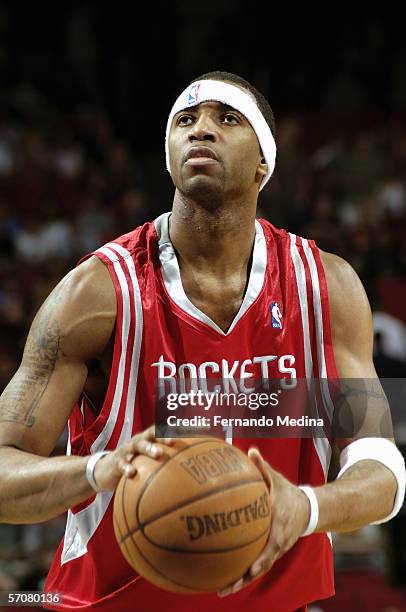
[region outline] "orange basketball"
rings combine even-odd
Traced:
[[[138,472],[134,478],[122,478],[116,491],[114,503],[114,530],[123,555],[136,572],[157,586],[170,591],[185,593],[212,592],[224,587],[241,577],[261,552],[267,540],[270,527],[270,502],[268,489],[259,470],[241,450],[215,438],[177,439],[173,446],[168,448],[164,457],[157,461],[144,456],[138,456],[133,460]]]

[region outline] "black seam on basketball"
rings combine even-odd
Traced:
[[[212,593],[213,589],[204,589],[202,588],[194,589],[188,585],[176,581],[166,575],[152,564],[150,560],[146,557],[137,544],[133,536],[138,529],[130,531],[125,511],[124,500],[124,495],[127,479],[125,479],[122,490],[121,503],[124,521],[128,532],[126,536],[120,544],[123,543],[128,551],[124,540],[129,536],[135,548],[140,556],[154,571],[168,582],[185,589],[191,594],[198,593]],[[139,499],[143,494],[151,479],[172,459],[182,452],[193,446],[212,442],[212,440],[204,440],[193,445],[189,445],[182,449],[165,462],[156,472],[149,477],[144,486]],[[138,520],[138,507],[139,503],[137,503],[136,512]],[[259,481],[251,481],[255,483]],[[147,539],[144,533],[143,536]]]
[[[146,540],[157,548],[168,551],[189,554],[205,554],[220,553],[229,552],[243,548],[250,545],[254,543],[264,536],[269,530],[270,526],[268,525],[264,531],[253,539],[249,541],[239,545],[227,548],[222,548],[206,550],[205,549],[197,550],[192,550],[180,548],[162,546],[149,539],[144,532],[142,532]]]
[[[136,521],[138,525],[142,524],[139,518],[139,507],[143,496],[146,490],[152,481],[160,471],[172,461],[176,457],[187,450],[193,447],[204,444],[211,444],[215,441],[211,438],[199,441],[194,444],[188,444],[173,455],[161,465],[158,469],[151,474],[146,481],[140,493],[137,501],[135,510],[136,516]],[[139,528],[137,526],[136,530]]]
[[[127,479],[125,479],[123,484],[121,498],[121,508],[125,525],[126,526],[127,534],[130,530],[130,527],[126,516],[124,498],[125,488],[127,483]],[[120,544],[123,542],[126,537],[127,536],[125,536],[122,541],[120,538]]]
[[[220,486],[214,489],[187,499],[173,507],[167,509],[154,516],[144,523],[139,522],[137,517],[138,526],[133,529],[128,531],[126,537],[140,530],[145,536],[148,541],[155,545],[156,542],[150,541],[144,530],[146,526],[147,526],[166,515],[176,511],[190,504],[201,500],[230,489],[237,488],[243,485],[257,483],[266,483],[261,479],[249,479],[251,480],[240,481]]]
[[[190,594],[207,593],[213,593],[213,589],[206,589],[202,588],[194,589],[189,585],[181,583],[166,575],[160,570],[154,566],[151,562],[144,554],[140,549],[133,537],[134,533],[130,534],[131,540],[138,553],[151,568],[159,575],[164,578],[168,582],[181,587],[188,590]],[[244,545],[247,546],[253,543],[253,542]],[[139,574],[145,581],[145,578]]]
[[[129,559],[133,559],[132,558],[131,550],[128,547],[126,542],[121,530],[120,525],[113,513],[113,519],[114,525],[116,529],[120,536],[120,538],[119,545],[121,549],[121,544],[123,544],[129,558]],[[127,561],[129,563],[128,558]]]
[[[160,575],[166,580],[173,583],[186,589],[190,589],[193,594],[194,590],[187,585],[175,582],[156,568],[140,549],[135,540],[132,533],[129,533],[132,542],[134,546],[138,553],[144,560],[156,573]],[[124,498],[125,487],[127,483],[127,479],[126,478],[123,484],[121,501],[122,507],[123,517],[126,525],[127,531],[129,531],[129,527],[125,513]],[[120,545],[123,543],[128,553],[131,560],[133,555],[128,550],[126,543],[124,541],[120,541]],[[211,591],[203,590],[209,592]]]
[[[124,498],[125,489],[127,485],[128,480],[127,476],[124,480],[122,489],[121,500],[121,507],[126,528],[128,534],[122,539],[120,539],[120,544],[132,533],[126,516]],[[212,442],[212,440],[206,440],[197,441],[196,444],[186,446],[185,448],[179,450],[173,457],[177,456],[177,455],[185,450],[185,449],[196,446],[209,441]],[[141,494],[143,493],[151,478],[154,474],[162,469],[166,463],[167,463],[171,460],[169,459],[159,467],[147,480],[142,490]],[[138,523],[138,514],[136,510],[136,518]]]
[[[196,594],[200,592],[211,593],[213,592],[212,589],[194,589],[188,585],[178,582],[166,575],[160,570],[154,566],[151,562],[144,554],[140,549],[132,535],[134,534],[130,534],[131,540],[134,546],[140,555],[144,560],[156,573],[164,578],[168,582],[181,587],[190,591],[190,594]],[[145,581],[146,579],[139,574]]]

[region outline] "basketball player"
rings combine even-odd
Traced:
[[[188,596],[171,594],[153,586],[133,572],[119,552],[112,526],[112,495],[122,474],[133,476],[132,457],[140,453],[159,458],[166,443],[152,436],[157,379],[180,377],[187,371],[203,379],[211,373],[223,378],[269,377],[324,378],[377,378],[372,363],[372,331],[370,310],[362,285],[351,267],[338,257],[318,250],[314,243],[255,219],[258,194],[272,174],[275,162],[274,121],[268,102],[245,79],[226,73],[213,73],[200,77],[179,96],[169,116],[166,140],[167,165],[175,186],[172,211],[98,249],[60,282],[34,318],[21,365],[1,398],[0,459],[0,521],[12,523],[42,522],[68,510],[66,531],[51,568],[45,589],[64,593],[63,609],[112,611],[143,610],[192,611],[305,610],[308,603],[334,594],[331,542],[326,532],[353,530],[373,522],[389,520],[401,507],[405,485],[404,462],[392,441],[384,438],[340,439],[341,471],[336,481],[325,484],[331,452],[329,439],[236,439],[231,441],[250,453],[272,490],[272,526],[268,546],[245,577],[219,594]],[[69,424],[68,454],[64,457],[48,458],[68,420]]]

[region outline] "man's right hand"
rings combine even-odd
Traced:
[[[112,452],[101,458],[96,464],[94,471],[94,478],[99,490],[102,491],[115,490],[120,480],[123,475],[130,478],[135,476],[136,469],[132,462],[135,456],[141,454],[145,455],[153,459],[158,459],[162,457],[165,451],[165,445],[169,446],[173,443],[171,439],[161,439],[158,441],[155,437],[155,427],[152,426],[142,432],[132,437],[130,441],[124,444]]]

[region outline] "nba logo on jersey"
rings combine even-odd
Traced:
[[[191,88],[189,92],[188,99],[188,106],[194,105],[198,103],[198,96],[200,85],[200,83],[195,83]]]
[[[277,302],[272,302],[270,306],[270,307],[272,326],[274,328],[282,329],[282,314],[280,310]]]

